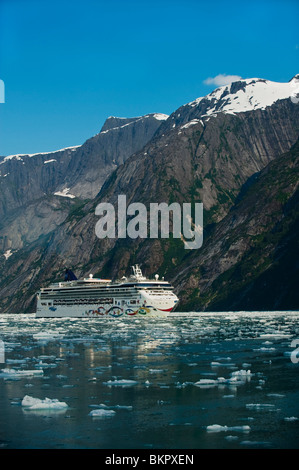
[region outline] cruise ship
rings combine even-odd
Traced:
[[[91,273],[88,278],[78,280],[71,270],[66,270],[65,280],[40,289],[37,295],[37,304],[36,317],[65,317],[98,318],[113,317],[154,316],[165,316],[176,307],[179,299],[174,293],[171,284],[163,279],[159,281],[159,275],[155,274],[155,279],[149,279],[143,276],[140,266],[134,264],[132,275],[128,278],[124,277],[116,282],[109,279],[94,278]]]

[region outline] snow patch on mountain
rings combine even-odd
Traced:
[[[33,157],[43,155],[49,155],[68,150],[72,152],[76,150],[78,148],[82,146],[80,145],[76,145],[78,146],[74,146],[63,148],[58,150],[47,152],[42,152],[31,154],[17,154],[11,155],[4,157],[2,161],[1,160],[0,165],[4,163],[9,160],[14,159],[18,160],[23,161],[22,157]],[[54,160],[49,160],[46,162],[52,161]]]
[[[158,120],[167,120],[169,116],[170,115],[168,115],[161,113],[158,113],[154,114],[151,116]]]
[[[54,193],[54,195],[62,197],[74,198],[77,197],[71,194],[69,194],[69,192],[70,188],[65,188],[61,191],[58,191]]]
[[[250,111],[258,109],[264,109],[279,100],[290,99],[295,104],[299,102],[299,75],[295,75],[292,80],[286,83],[280,83],[258,78],[244,79],[218,88],[205,97],[200,97],[185,106],[195,107],[203,104],[205,109],[202,116],[212,116],[221,113],[233,114],[237,113]]]
[[[107,129],[100,132],[100,134],[105,134],[111,131],[124,128],[131,125],[136,124],[136,122],[141,121],[147,118],[152,117],[156,119],[157,120],[162,121],[167,120],[169,116],[165,114],[159,113],[152,113],[154,114],[150,114],[143,116],[141,116],[125,124]],[[110,116],[107,120],[111,119],[115,119],[119,120],[121,119],[125,120],[130,118],[117,118],[113,116]]]

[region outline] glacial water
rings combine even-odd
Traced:
[[[174,314],[166,318],[88,319],[35,319],[34,315],[0,315],[0,422],[0,448],[5,449],[267,449],[299,449],[299,333],[299,312],[228,312],[230,313]]]

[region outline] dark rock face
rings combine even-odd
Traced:
[[[126,119],[114,118],[107,119],[100,133],[85,142],[77,151],[75,157],[70,162],[65,179],[66,186],[70,188],[70,192],[75,195],[85,199],[95,197],[100,190],[104,182],[111,173],[120,165],[124,163],[129,156],[141,150],[146,143],[151,139],[163,121],[154,116],[162,116],[153,114],[137,118]]]
[[[96,196],[104,182],[111,173],[131,155],[142,148],[152,137],[166,116],[160,115],[149,115],[138,118],[126,119],[107,119],[100,133],[86,141],[82,146],[44,154],[30,156],[22,155],[0,161],[0,212],[1,218],[0,249],[19,249],[41,236],[46,234],[62,223],[71,207],[77,207],[87,200]],[[40,211],[44,213],[42,217],[45,223],[41,223]],[[58,195],[64,193],[67,187],[66,198]],[[69,200],[68,195],[77,197]]]
[[[191,263],[187,266],[183,278],[179,272],[176,278],[184,292],[185,308],[208,310],[212,311],[223,310],[288,310],[297,309],[299,304],[299,293],[295,286],[299,271],[298,257],[299,253],[299,216],[298,203],[299,193],[298,189],[299,173],[299,140],[293,148],[273,161],[257,175],[252,184],[245,188],[240,198],[227,215],[214,229],[208,237],[201,253],[197,253]],[[194,284],[197,290],[194,295]],[[191,273],[189,279],[187,273]]]
[[[216,90],[207,97],[181,107],[166,120],[161,120],[154,131],[150,117],[131,119],[109,118],[100,133],[74,152],[67,166],[72,178],[67,175],[57,190],[69,188],[69,193],[81,197],[67,200],[68,206],[57,210],[64,213],[64,220],[44,234],[40,227],[40,238],[28,241],[20,251],[0,260],[7,277],[0,282],[1,311],[22,311],[34,309],[34,294],[40,286],[61,278],[65,266],[71,266],[78,277],[92,273],[111,277],[125,274],[134,262],[142,263],[146,274],[158,273],[172,280],[181,300],[180,310],[199,310],[282,308],[296,308],[297,297],[286,268],[291,259],[298,259],[297,213],[298,159],[299,105],[289,99],[281,99],[268,106],[237,113],[220,111],[237,94],[247,92],[247,85],[256,85],[251,81],[240,81],[226,89]],[[204,202],[204,244],[199,250],[185,250],[181,239],[98,239],[95,234],[95,208],[99,202],[110,202],[116,205],[119,194],[126,194],[127,203],[142,202],[148,207],[151,202]],[[280,266],[285,271],[284,287],[271,303],[270,291],[278,281]],[[100,183],[101,191],[97,191],[95,171],[96,165],[109,170]],[[53,202],[48,202],[46,219],[55,209]],[[298,266],[294,261],[290,272],[296,275]],[[132,155],[127,159],[126,148],[127,142]],[[268,289],[268,296],[262,296],[262,286],[266,283],[263,293]],[[116,131],[120,139],[112,137]]]
[[[152,114],[138,118],[125,119],[113,118],[107,119],[100,133],[89,139],[82,146],[65,149],[47,154],[37,154],[33,156],[21,155],[9,159],[5,159],[0,162],[0,214],[4,214],[8,211],[24,205],[45,195],[50,195],[67,187],[70,188],[70,193],[82,199],[93,198],[100,190],[103,183],[107,177],[118,165],[123,163],[129,156],[138,151],[151,139],[161,124],[163,115],[156,115]]]

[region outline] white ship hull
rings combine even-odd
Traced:
[[[36,312],[36,318],[46,317],[50,318],[57,317],[66,317],[89,318],[103,318],[112,317],[110,318],[128,317],[128,318],[137,316],[141,317],[148,316],[165,316],[173,310],[175,304],[164,301],[162,306],[169,308],[162,309],[156,308],[150,305],[146,306],[141,305],[139,306],[124,305],[122,306],[118,305],[104,304],[76,305],[54,306],[38,306]]]
[[[165,309],[165,310],[153,308],[152,306],[146,306],[134,307],[128,306],[122,307],[115,305],[111,307],[111,305],[106,305],[92,304],[94,305],[78,306],[71,306],[47,307],[37,308],[36,314],[36,318],[47,317],[49,318],[60,317],[95,318],[115,318],[124,317],[130,318],[138,316],[138,317],[153,316],[166,316],[174,308]]]

